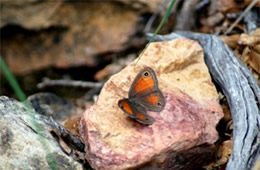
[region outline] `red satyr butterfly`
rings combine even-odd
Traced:
[[[125,98],[118,101],[118,106],[130,117],[143,124],[150,125],[154,122],[154,118],[148,115],[146,111],[151,111],[158,112],[162,111],[165,105],[165,100],[163,95],[161,91],[158,86],[158,81],[155,73],[153,69],[149,67],[146,67],[140,71],[134,80],[131,86],[128,94],[128,98]]]

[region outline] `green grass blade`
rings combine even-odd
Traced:
[[[158,33],[169,16],[173,7],[175,3],[175,0],[172,0],[172,1],[167,10],[160,23],[159,26],[158,26],[153,34],[153,35],[149,41],[146,45],[145,47],[142,51],[138,58],[137,63],[139,60],[142,56],[144,52],[150,44],[154,39],[155,37]]]
[[[26,99],[26,97],[24,93],[17,82],[15,78],[10,71],[3,58],[0,55],[0,68],[3,72],[4,75],[12,88],[20,101],[23,101],[23,103],[27,112],[31,117],[32,123],[36,131],[39,132],[41,128],[39,124],[34,120],[33,110],[30,104]],[[57,169],[56,164],[54,159],[53,154],[50,153],[50,150],[44,138],[40,135],[39,134],[39,139],[42,145],[46,151],[46,156],[48,164],[51,168],[51,169],[55,170]]]
[[[20,101],[22,101],[26,100],[26,98],[25,94],[24,94],[16,80],[12,74],[9,70],[8,67],[2,57],[0,55],[0,68],[3,72],[4,75],[8,81],[15,93]]]

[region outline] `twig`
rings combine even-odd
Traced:
[[[42,83],[37,84],[38,89],[39,88],[43,88],[47,86],[70,86],[75,87],[92,88],[99,88],[103,86],[103,82],[88,82],[82,81],[66,80],[51,80],[48,78],[44,78]]]
[[[164,9],[164,7],[168,5],[168,3],[169,5],[168,0],[162,0],[161,3],[154,14],[151,16],[146,25],[144,29],[144,32],[148,32],[150,29],[155,19]]]
[[[259,0],[255,0],[250,3],[250,4],[245,10],[236,20],[227,30],[224,34],[225,35],[226,35],[232,31],[233,29],[241,20],[247,13],[248,12],[254,7],[257,2],[259,2]]]
[[[197,4],[195,8],[197,11],[200,10],[206,6],[210,4],[210,0],[201,0],[203,1],[199,2],[198,6]]]
[[[178,14],[177,14],[175,23],[174,30],[192,30],[195,26],[195,19],[192,18],[196,18],[196,7],[200,0],[186,0],[185,2],[184,0],[181,8]]]

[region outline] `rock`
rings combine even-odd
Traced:
[[[50,0],[42,1],[36,3],[32,0],[25,0],[13,1],[7,0],[2,2],[2,15],[0,24],[0,28],[1,28],[9,24],[13,24],[20,25],[26,29],[37,30],[50,27],[59,25],[64,26],[70,25],[70,22],[84,22],[95,17],[105,16],[105,19],[117,17],[117,10],[121,11],[120,8],[122,9],[127,7],[131,7],[128,9],[124,9],[120,15],[124,15],[132,8],[136,8],[132,12],[138,13],[137,9],[143,12],[155,12],[162,1],[158,0],[148,1],[138,0],[134,1],[128,0],[117,0],[121,3],[109,2],[104,2],[100,3],[96,2],[78,2],[76,3],[59,0],[54,1]],[[115,11],[110,11],[113,10],[110,6],[115,6]],[[112,15],[106,15],[108,14],[114,14]],[[100,12],[103,10],[103,13]]]
[[[179,39],[170,41],[151,43],[139,60],[137,59],[120,72],[109,79],[102,90],[97,101],[90,109],[86,110],[82,118],[81,123],[80,131],[85,143],[86,158],[94,169],[125,169],[129,168],[160,169],[194,169],[211,160],[214,150],[214,143],[218,138],[218,134],[216,130],[216,125],[223,116],[222,109],[218,102],[218,94],[209,74],[208,69],[204,62],[203,51],[200,45],[196,41],[185,39]],[[159,83],[159,87],[164,95],[166,103],[164,110],[160,112],[147,112],[156,120],[151,126],[144,126],[128,118],[117,105],[118,101],[122,98],[128,97],[128,91],[134,78],[139,71],[146,66],[151,67],[155,70]]]
[[[30,109],[26,109],[23,104],[2,95],[0,98],[0,160],[1,168],[6,169],[51,169],[55,168],[62,169],[83,169],[82,165],[78,162],[73,160],[70,156],[66,155],[61,149],[58,143],[55,138],[51,135],[49,131],[51,126],[49,125],[46,117],[38,114],[34,111]]]
[[[42,115],[53,118],[56,122],[58,122],[64,126],[66,130],[67,130],[73,135],[77,137],[79,137],[79,132],[78,128],[81,117],[83,110],[77,107],[72,103],[52,93],[45,93],[41,92],[43,93],[37,93],[30,96],[26,99],[29,101],[36,112]]]
[[[135,10],[119,3],[111,2],[78,2],[74,3],[60,0],[54,1],[39,1],[37,2],[25,0],[18,1],[2,2],[2,15],[0,25],[2,29],[1,46],[1,54],[5,59],[10,69],[13,73],[20,74],[31,72],[33,70],[43,69],[49,66],[60,68],[66,68],[72,66],[96,66],[101,61],[95,57],[113,51],[118,51],[133,45],[131,43],[131,36],[138,32],[136,25],[141,14]],[[140,41],[144,43],[146,41]]]
[[[37,93],[28,97],[27,99],[32,105],[32,106],[35,110],[37,112],[48,117],[52,117],[55,121],[62,123],[71,116],[75,115],[77,114],[77,110],[73,103],[67,101],[61,98],[54,94],[50,93]]]

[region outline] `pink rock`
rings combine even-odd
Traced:
[[[86,158],[94,169],[119,169],[138,168],[149,169],[153,168],[164,169],[190,169],[201,165],[209,160],[214,152],[214,143],[218,138],[218,134],[216,130],[216,125],[223,116],[222,109],[218,102],[218,94],[212,82],[204,61],[202,48],[196,41],[185,39],[179,39],[166,42],[160,42],[152,43],[146,50],[141,59],[133,62],[119,73],[111,77],[104,86],[97,101],[90,109],[86,110],[81,120],[80,132],[86,146]],[[159,82],[159,86],[164,95],[166,103],[165,108],[160,112],[147,112],[156,120],[151,126],[145,126],[128,117],[121,110],[117,105],[118,100],[128,96],[128,92],[133,80],[139,71],[146,66],[151,67],[155,70]]]

